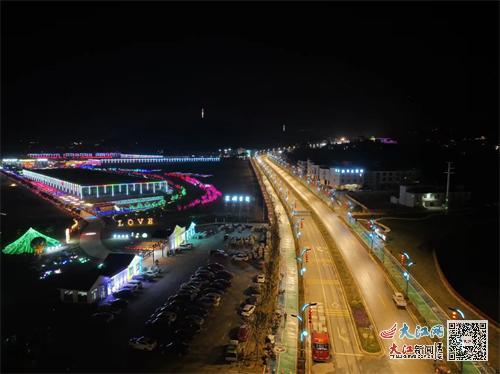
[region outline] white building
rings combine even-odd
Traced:
[[[328,186],[330,185],[331,177],[331,169],[327,167],[322,167],[324,166],[320,167],[319,168],[319,178],[320,184],[324,186]]]
[[[330,186],[336,189],[345,189],[352,190],[359,189],[363,186],[364,182],[364,169],[357,167],[331,167],[330,170]]]
[[[415,186],[401,185],[400,188],[399,198],[392,197],[390,201],[404,206],[411,207],[438,208],[443,208],[445,200],[445,192],[442,187],[428,186]],[[449,204],[462,204],[469,201],[471,196],[470,192],[464,191],[449,191]]]

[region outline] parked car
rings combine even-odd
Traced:
[[[97,308],[97,311],[102,313],[103,312],[111,313],[114,315],[120,314],[122,311],[122,309],[118,307],[114,306],[113,306],[110,304],[106,303],[101,305]]]
[[[399,292],[395,292],[392,298],[395,303],[397,307],[406,308],[407,304],[407,303],[403,294]]]
[[[185,243],[187,244],[182,244],[178,247],[181,249],[185,249],[189,250],[194,248],[193,244],[189,243]]]
[[[211,263],[205,266],[207,267],[207,268],[213,271],[219,271],[224,270],[224,266],[218,263]]]
[[[131,298],[133,295],[132,291],[128,290],[121,290],[114,293],[113,294],[114,297],[119,298]]]
[[[133,293],[135,293],[139,291],[139,287],[136,285],[131,284],[127,284],[120,289],[123,290],[128,290],[132,292]]]
[[[215,277],[215,273],[207,269],[198,269],[195,273],[195,275],[208,275],[210,278],[211,279]]]
[[[246,324],[244,324],[240,326],[237,337],[239,342],[246,342],[248,339],[250,335],[250,326]]]
[[[174,301],[178,300],[187,301],[192,301],[193,299],[192,294],[190,293],[179,293],[175,295],[174,296]]]
[[[188,326],[183,326],[179,329],[174,332],[174,336],[178,336],[183,338],[184,339],[190,339],[200,332],[200,330],[201,330],[199,326],[191,325],[186,325]]]
[[[211,299],[207,299],[201,298],[196,301],[196,305],[198,305],[208,309],[209,308],[211,308],[215,306],[215,301],[214,301]]]
[[[255,294],[261,294],[261,292],[260,287],[254,286],[250,286],[247,290],[248,294],[252,295]]]
[[[160,350],[161,354],[166,355],[174,355],[181,356],[187,353],[189,349],[189,344],[186,343],[181,341],[171,341],[171,342],[164,344],[160,346]]]
[[[256,306],[254,305],[248,304],[244,306],[241,312],[241,315],[244,317],[249,317],[255,312]]]
[[[204,318],[198,315],[192,314],[184,318],[188,321],[194,322],[196,324],[200,326],[205,322]]]
[[[213,249],[210,251],[210,255],[215,256],[227,257],[228,255],[228,253],[222,249]]]
[[[238,255],[233,255],[232,258],[233,261],[241,262],[244,261],[248,261],[249,259],[250,258],[246,255],[240,254],[236,254]]]
[[[129,341],[129,346],[130,346],[135,349],[141,350],[152,351],[157,347],[157,341],[151,338],[146,338],[148,337],[140,336],[142,337],[131,338]]]
[[[229,280],[233,278],[234,275],[231,273],[225,270],[221,270],[221,271],[216,272],[215,276],[217,277],[215,278],[221,278]]]
[[[199,299],[198,300],[199,303],[203,303],[201,305],[206,301],[211,303],[211,306],[216,307],[220,305],[220,297],[216,298],[214,297],[210,297],[206,295],[205,295]]]
[[[140,280],[136,280],[132,279],[129,283],[130,284],[136,285],[139,289],[142,289],[143,287],[143,285],[141,281]]]
[[[128,301],[123,299],[118,298],[114,300],[110,303],[113,307],[124,308],[128,306]]]
[[[226,348],[225,353],[225,361],[228,362],[236,362],[238,359],[238,344],[239,344],[238,340],[230,340],[229,344]]]
[[[257,274],[256,281],[258,283],[265,283],[266,279],[265,275],[263,274],[259,274],[258,276]]]
[[[209,313],[208,308],[198,305],[190,305],[183,308],[182,311],[185,314],[192,314],[205,318]]]
[[[217,281],[211,284],[212,288],[213,288],[219,289],[224,291],[230,286],[226,283],[222,283]]]
[[[210,281],[206,279],[202,279],[195,276],[194,279],[192,276],[190,282],[188,283],[194,285],[201,289],[209,285],[210,283]]]
[[[174,322],[176,320],[177,316],[177,314],[176,313],[171,311],[166,310],[154,316],[158,319],[160,319],[165,320],[170,323]]]
[[[200,291],[199,295],[205,295],[203,294],[213,293],[218,294],[222,296],[224,294],[224,290],[219,288],[209,287],[211,288],[202,289],[204,290]]]
[[[188,297],[190,301],[194,300],[197,296],[198,293],[195,291],[187,289],[180,289],[177,295],[180,296],[184,297]]]
[[[109,323],[114,320],[114,316],[112,313],[106,312],[97,312],[99,313],[95,313],[91,316],[95,323],[102,323],[106,324]]]
[[[221,299],[221,295],[217,293],[210,292],[205,294],[204,293],[203,297],[206,297],[214,299],[218,301],[222,300]]]
[[[228,280],[224,279],[220,278],[222,279],[218,279],[214,281],[214,283],[218,283],[226,286],[227,287],[231,286],[231,282]]]
[[[247,298],[245,304],[252,304],[256,305],[260,304],[262,300],[262,296],[260,295],[254,294]]]

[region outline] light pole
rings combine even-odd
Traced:
[[[463,321],[464,318],[465,320],[465,316],[464,312],[457,308],[449,307],[447,308],[452,311],[452,315],[451,316],[452,320],[457,320],[458,318],[459,315]],[[463,371],[463,361],[458,361],[460,362],[459,366],[460,372],[461,374]],[[463,345],[462,348],[463,350]]]
[[[297,256],[297,261],[301,264],[300,275],[303,276],[307,269],[305,265],[304,264],[303,258],[306,253],[312,249],[305,247],[301,252],[300,256],[298,258]]]
[[[408,298],[408,288],[410,276],[408,272],[405,271],[403,274],[403,276],[406,281],[406,291],[405,293]]]
[[[406,258],[408,262],[405,264],[405,268],[408,269],[412,266],[416,264],[417,263],[412,262],[407,252],[403,252],[402,255]],[[408,288],[410,276],[409,270],[408,270],[403,273],[403,276],[406,281],[406,295],[408,298]]]
[[[302,325],[304,324],[304,314],[305,312],[309,307],[317,305],[317,303],[306,303],[301,307],[300,311],[300,315],[291,314],[291,316],[297,318],[301,324]],[[300,335],[300,340],[303,345],[304,340],[308,335],[308,333],[304,326],[302,326],[301,334]]]

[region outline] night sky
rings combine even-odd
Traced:
[[[98,142],[109,148],[134,148],[138,151],[199,149],[224,146],[256,146],[331,135],[404,136],[412,129],[427,130],[438,127],[451,135],[498,136],[498,2],[390,3],[217,3],[52,3],[2,2],[2,153],[24,151],[29,141],[39,141],[31,149],[48,151],[53,146],[81,140],[86,148]],[[287,125],[287,134],[281,133],[283,123]],[[206,119],[199,118],[203,106]]]

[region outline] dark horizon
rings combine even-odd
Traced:
[[[110,151],[122,147],[156,151],[205,150],[228,146],[260,147],[338,135],[411,137],[414,130],[427,132],[436,127],[451,137],[465,135],[498,138],[498,3],[319,3],[311,4],[185,3],[48,3],[2,2],[2,82],[2,154],[26,151],[28,142],[37,142],[30,149],[46,151],[79,140],[89,147],[104,140]],[[206,118],[200,119],[203,106]],[[282,134],[283,123],[288,131]]]

